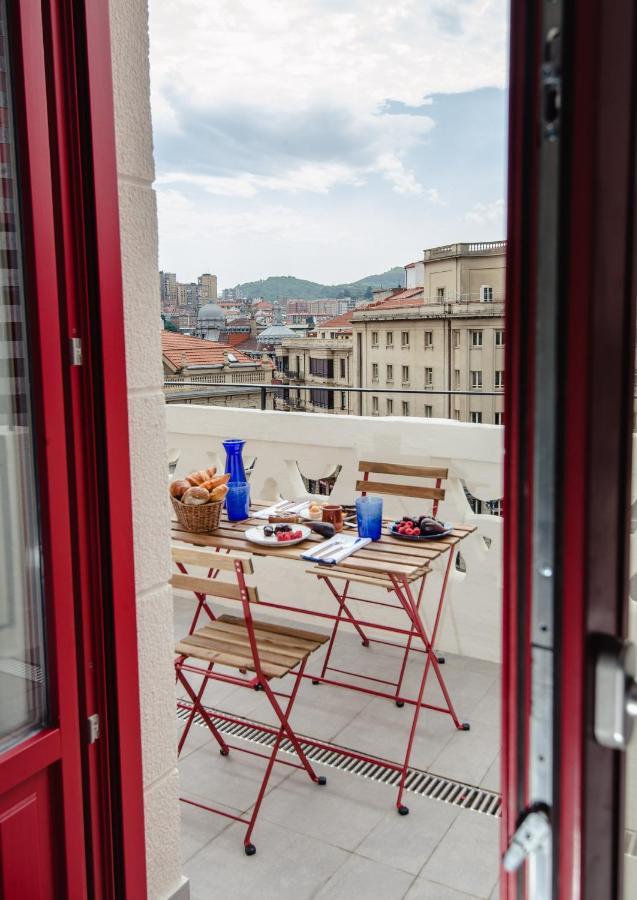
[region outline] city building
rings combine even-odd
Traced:
[[[175,273],[159,271],[160,291],[160,296],[162,308],[176,305],[178,301],[177,281]]]
[[[412,286],[391,293],[354,311],[352,321],[354,386],[377,388],[378,392],[358,395],[354,412],[364,415],[389,415],[451,418],[464,422],[502,424],[504,412],[504,296],[506,257],[506,241],[448,245],[424,250],[423,261],[406,266],[406,280]]]
[[[204,273],[198,277],[199,297],[199,302],[203,304],[216,301],[217,299],[217,276],[209,273]]]
[[[163,331],[161,335],[163,369],[165,382],[164,387],[167,403],[188,403],[258,409],[263,407],[261,386],[272,384],[273,365],[267,357],[254,360],[237,347],[223,342],[204,340],[194,337]],[[271,408],[273,399],[268,391],[265,396],[265,407]]]
[[[218,341],[225,327],[225,315],[220,306],[213,302],[209,302],[199,308],[197,316],[195,333],[197,337],[210,341]]]
[[[277,368],[287,379],[290,387],[277,402],[277,407],[283,409],[302,409],[309,412],[332,412],[342,415],[351,414],[355,408],[355,398],[345,389],[352,386],[353,365],[352,350],[352,312],[347,312],[322,324],[310,334],[304,337],[286,338],[276,350]],[[293,388],[294,383],[313,385],[310,389]],[[326,388],[342,388],[335,391]]]

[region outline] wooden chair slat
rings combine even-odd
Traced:
[[[334,572],[326,567],[317,566],[306,570],[307,573],[319,576],[324,578],[329,577],[330,579],[347,580],[354,582],[374,585],[389,589],[393,587],[392,583],[388,578],[374,577],[371,575],[363,575],[355,573]]]
[[[420,486],[409,484],[397,484],[384,482],[365,481],[361,480],[356,482],[356,490],[362,492],[417,498],[422,499],[443,500],[445,496],[445,489],[426,486]]]
[[[202,647],[196,648],[179,641],[175,651],[177,655],[191,657],[237,669],[255,671],[254,663],[251,657],[249,659],[229,653],[222,653]],[[281,678],[290,671],[290,667],[284,666],[279,666],[271,664],[262,664],[262,670],[267,678]]]
[[[251,574],[253,569],[251,554],[243,552],[218,553],[172,544],[171,549],[171,557],[174,562],[230,571],[235,571],[235,561],[241,561],[244,573]]]
[[[272,624],[258,621],[254,623],[255,633],[260,634],[275,633],[280,640],[292,642],[296,641],[309,643],[315,646],[319,646],[328,640],[329,636],[307,630],[299,629],[277,624]],[[237,617],[223,614],[217,621],[228,625],[237,626],[242,624],[243,620]]]
[[[218,635],[205,629],[200,632],[205,638],[210,648],[221,652],[245,656],[250,663],[249,667],[254,668],[251,650],[246,632],[245,640],[241,641],[239,636],[224,637],[224,633]],[[271,664],[279,666],[285,666],[291,668],[308,655],[310,651],[308,650],[302,652],[290,653],[279,652],[276,648],[259,643],[259,653],[262,664]]]
[[[239,601],[241,600],[239,585],[220,581],[216,579],[201,578],[181,573],[174,573],[171,578],[171,584],[173,588],[201,593],[210,596],[214,596]],[[247,590],[249,602],[258,603],[258,593],[257,588],[248,586]]]
[[[272,635],[267,636],[255,633],[258,649],[262,659],[268,658],[275,662],[288,662],[292,660],[302,658],[314,649],[315,645],[305,642],[303,646],[298,645],[292,646],[278,643],[276,636]],[[223,623],[216,622],[212,625],[203,627],[199,633],[213,641],[244,648],[245,652],[251,655],[251,647],[249,641],[249,636],[246,628],[229,628]],[[281,657],[275,661],[271,659],[271,653]]]
[[[412,465],[404,465],[370,461],[359,461],[358,471],[379,474],[406,475],[413,477],[440,479],[448,479],[448,468],[414,466]]]

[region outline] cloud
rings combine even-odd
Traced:
[[[302,0],[151,0],[152,99],[157,165],[160,176],[188,173],[210,176],[207,187],[212,193],[248,197],[261,190],[269,190],[328,191],[340,185],[361,184],[368,174],[376,173],[397,193],[418,194],[423,188],[404,158],[422,143],[435,125],[431,117],[422,111],[430,94],[504,84],[506,18],[504,0],[460,0],[453,12],[434,0]]]
[[[504,200],[500,198],[488,203],[476,203],[464,216],[465,221],[480,226],[490,224],[497,224],[501,227],[504,219]]]

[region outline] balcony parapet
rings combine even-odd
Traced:
[[[425,261],[430,260],[464,256],[474,256],[501,255],[506,253],[507,244],[506,240],[495,241],[463,243],[457,243],[426,249],[425,248],[423,256]]]

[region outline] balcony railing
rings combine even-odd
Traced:
[[[424,260],[443,258],[455,256],[478,255],[499,255],[506,252],[507,243],[504,239],[500,241],[462,243],[457,243],[424,250]]]
[[[222,440],[230,436],[246,439],[244,458],[249,468],[252,498],[266,500],[307,496],[306,481],[334,481],[331,499],[337,503],[352,503],[359,459],[374,459],[406,464],[448,467],[445,498],[438,509],[440,519],[477,525],[477,532],[463,542],[461,566],[452,570],[448,603],[441,626],[439,646],[446,651],[496,661],[500,660],[502,518],[489,514],[477,514],[471,504],[497,502],[502,496],[502,429],[494,426],[468,424],[439,419],[355,417],[316,413],[310,416],[294,413],[174,404],[166,408],[169,454],[176,463],[176,476],[212,465],[224,467]],[[272,558],[259,560],[259,582],[266,594],[302,597],[308,586],[303,569]],[[397,516],[422,510],[423,501],[386,496],[384,500],[386,514]],[[330,596],[317,591],[312,600],[320,611],[332,612]],[[434,569],[431,578],[439,584],[443,572]]]

